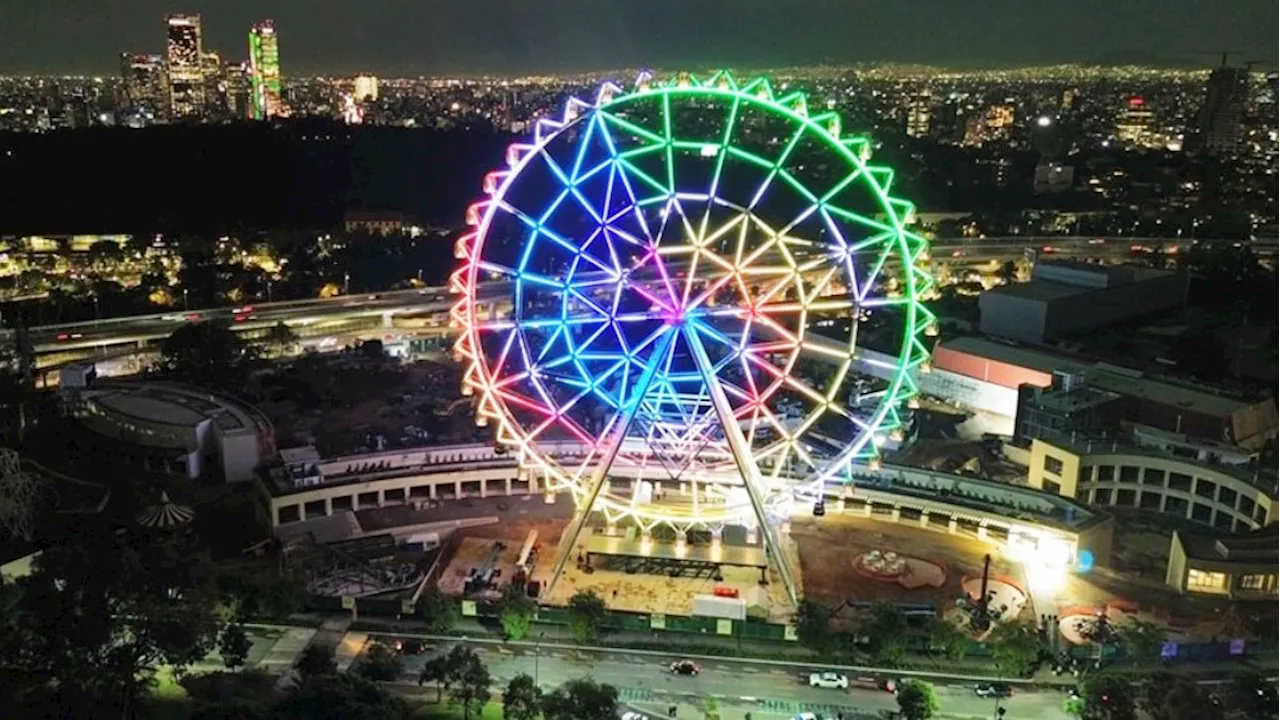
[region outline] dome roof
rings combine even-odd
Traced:
[[[194,513],[191,508],[172,502],[166,492],[162,492],[159,504],[146,508],[136,516],[136,521],[144,527],[161,529],[177,527],[186,524],[192,520]]]

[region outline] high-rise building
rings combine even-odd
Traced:
[[[145,114],[154,117],[162,116],[167,104],[164,75],[164,60],[158,55],[123,53],[121,57],[121,65],[122,95],[120,99],[121,109],[127,112]]]
[[[1116,129],[1116,136],[1119,141],[1129,144],[1145,146],[1150,144],[1154,114],[1149,104],[1141,97],[1132,97],[1127,100],[1122,109],[1117,120]]]
[[[378,78],[371,75],[360,75],[355,78],[354,85],[353,98],[358,102],[376,101],[378,98]]]
[[[1245,69],[1228,67],[1224,64],[1213,71],[1208,81],[1205,101],[1201,116],[1199,145],[1205,150],[1212,153],[1228,153],[1236,150],[1242,140],[1244,115],[1248,91],[1248,73]]]
[[[260,120],[283,115],[282,89],[278,45],[278,40],[272,20],[265,20],[252,26],[249,35],[250,63],[253,107],[253,117]]]
[[[201,19],[201,15],[174,14],[167,17],[166,67],[169,92],[168,103],[171,116],[176,119],[197,118],[203,114],[205,90]]]
[[[991,105],[984,114],[970,117],[966,126],[964,141],[964,145],[980,146],[986,143],[1008,140],[1012,132],[1015,115],[1014,107],[1010,104]]]
[[[224,65],[222,72],[225,103],[228,110],[229,117],[234,118],[248,119],[253,117],[251,72],[248,63],[244,61],[237,62],[229,61]]]
[[[905,130],[907,137],[920,138],[928,135],[930,127],[930,117],[931,101],[930,95],[927,91],[913,99],[907,111],[906,126]]]

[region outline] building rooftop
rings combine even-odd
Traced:
[[[1188,409],[1202,414],[1226,419],[1235,413],[1251,406],[1252,402],[1219,394],[1208,388],[1188,387],[1167,379],[1147,377],[1143,372],[1101,362],[1092,362],[1023,346],[1008,342],[973,336],[967,336],[946,341],[942,346],[953,351],[966,353],[991,360],[1036,370],[1048,374],[1058,371],[1084,374],[1087,383],[1097,389],[1151,400]]]
[[[97,384],[83,391],[81,395],[84,400],[110,413],[148,423],[188,427],[192,427],[210,418],[225,432],[253,428],[259,423],[252,409],[230,398],[191,388],[164,384],[112,382]]]
[[[1275,565],[1280,562],[1280,524],[1273,524],[1242,534],[1219,533],[1206,533],[1186,534],[1177,532],[1188,558],[1207,561],[1252,563],[1257,564]]]
[[[1035,397],[1034,404],[1046,410],[1067,413],[1077,412],[1088,408],[1100,406],[1122,398],[1121,394],[1086,386],[1074,388],[1070,390],[1046,390]]]
[[[1087,294],[1093,292],[1092,288],[1070,285],[1062,283],[1043,280],[1032,280],[1028,282],[1008,284],[987,292],[1030,300],[1047,301],[1053,301]]]

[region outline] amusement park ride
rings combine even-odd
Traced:
[[[932,281],[918,265],[927,251],[925,239],[909,231],[914,206],[889,195],[892,171],[869,163],[872,145],[865,136],[843,134],[837,113],[812,111],[802,94],[779,95],[764,78],[742,84],[723,71],[705,79],[683,74],[664,82],[644,73],[630,90],[606,83],[592,103],[571,99],[560,120],[538,120],[533,141],[510,146],[504,168],[485,177],[486,199],[467,210],[470,231],[456,245],[462,265],[451,281],[460,298],[452,319],[464,330],[455,350],[466,366],[463,393],[474,397],[478,425],[494,423],[497,442],[510,449],[545,490],[571,493],[578,511],[562,537],[549,583],[553,586],[575,554],[588,519],[599,515],[610,528],[631,527],[626,539],[612,538],[620,554],[689,555],[687,532],[711,533],[713,554],[735,552],[721,546],[725,527],[745,528],[749,544],[758,536],[792,603],[798,599],[797,577],[779,537],[797,499],[821,511],[823,499],[849,485],[858,465],[877,465],[880,447],[902,426],[901,406],[916,391],[909,372],[928,360],[923,338],[935,321],[919,300]],[[859,327],[877,313],[890,313],[896,363],[891,379],[871,387],[860,373]],[[478,301],[481,283],[507,280],[512,293],[499,304]],[[653,538],[655,529],[677,537],[674,547]]]

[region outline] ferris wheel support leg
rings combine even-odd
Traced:
[[[632,395],[608,438],[601,460],[592,476],[582,504],[577,507],[569,526],[562,537],[553,570],[545,592],[546,598],[551,596],[577,543],[604,486],[608,481],[609,473],[652,381],[662,365],[678,332],[674,329],[657,340],[648,364],[635,385]]]
[[[781,577],[788,596],[793,606],[798,606],[799,594],[793,571],[783,549],[779,535],[768,519],[762,490],[762,479],[758,467],[752,458],[749,444],[733,413],[732,408],[715,374],[713,366],[696,329],[686,324],[682,330],[707,389],[714,410],[724,431],[730,450],[741,476],[763,535],[766,549]]]

